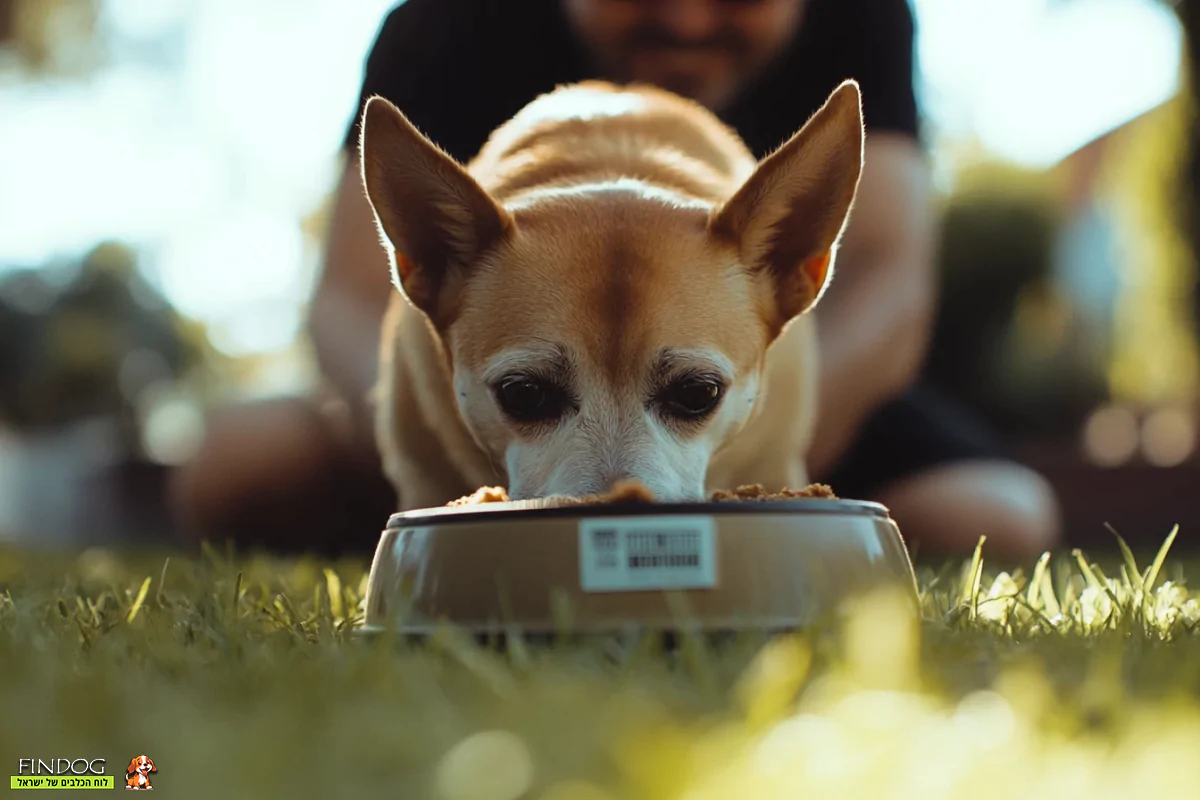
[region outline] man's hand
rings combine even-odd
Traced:
[[[816,310],[820,340],[821,368],[817,428],[808,461],[811,473],[820,477],[833,467],[872,412],[907,389],[920,371],[931,330],[935,296],[933,265],[934,224],[928,166],[918,144],[908,135],[869,133],[865,146],[865,164],[855,205],[838,254],[834,279]]]

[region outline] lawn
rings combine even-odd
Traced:
[[[888,595],[863,598],[827,629],[764,640],[751,636],[717,642],[685,636],[677,649],[665,652],[658,637],[562,640],[549,647],[510,646],[505,653],[477,645],[448,628],[421,647],[389,636],[366,640],[354,632],[367,564],[234,556],[207,548],[200,559],[161,553],[0,551],[0,760],[16,775],[18,758],[105,758],[120,788],[128,759],[145,752],[158,764],[154,787],[172,797],[392,797],[437,800],[536,800],[800,798],[1200,798],[1200,596],[1184,585],[1185,564],[1168,553],[1172,535],[1152,563],[1136,564],[1129,553],[1104,567],[1069,551],[1013,572],[995,571],[981,558],[920,572],[921,620]]]

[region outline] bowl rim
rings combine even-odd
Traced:
[[[682,515],[733,516],[744,514],[831,515],[890,518],[888,509],[880,503],[862,500],[815,498],[790,498],[781,500],[742,500],[661,503],[638,501],[599,504],[551,506],[538,505],[539,501],[512,501],[453,507],[423,508],[391,514],[385,530],[436,525],[542,519],[622,516],[631,517]]]

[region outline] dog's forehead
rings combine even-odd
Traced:
[[[727,355],[738,369],[755,361],[762,350],[762,330],[753,295],[754,284],[737,265],[735,252],[715,241],[707,232],[708,209],[702,205],[675,204],[660,198],[613,193],[566,197],[513,212],[518,232],[492,269],[470,283],[457,342],[465,358],[481,364],[494,354],[530,341],[565,342],[589,362],[614,376],[640,366],[648,354],[669,347],[710,347]]]

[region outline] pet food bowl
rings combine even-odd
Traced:
[[[502,635],[514,626],[524,634],[553,634],[567,624],[572,633],[605,633],[640,627],[668,630],[678,627],[683,614],[689,627],[708,631],[785,630],[820,621],[853,595],[892,583],[917,600],[914,570],[897,526],[882,505],[859,501],[803,498],[774,501],[731,501],[679,504],[635,502],[589,505],[554,505],[544,501],[504,502],[418,510],[392,515],[378,545],[368,580],[364,633],[378,632],[390,626],[410,635],[428,635],[441,621],[479,636]]]

